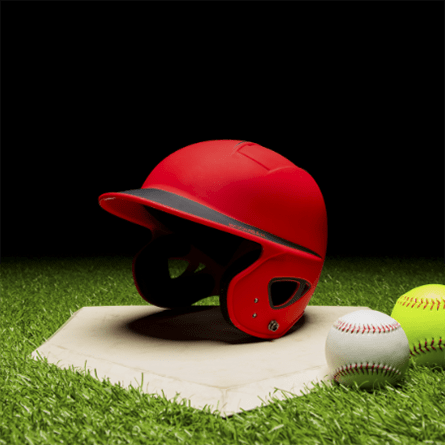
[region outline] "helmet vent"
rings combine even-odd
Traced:
[[[269,284],[269,301],[272,308],[279,309],[289,306],[301,298],[310,288],[310,284],[306,280],[293,278],[275,278]]]

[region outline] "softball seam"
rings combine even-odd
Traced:
[[[445,299],[433,298],[419,298],[421,299],[405,296],[403,296],[396,302],[404,306],[415,308],[413,307],[425,309],[430,305],[430,310],[432,310],[437,306],[438,311],[441,307],[442,302],[442,309],[445,309]]]
[[[434,337],[429,345],[427,340],[425,340],[423,347],[421,342],[419,342],[418,347],[417,349],[415,344],[412,349],[412,351],[410,347],[410,355],[414,357],[415,356],[416,356],[430,352],[437,351],[436,347],[442,351],[445,350],[445,349],[442,338],[440,338],[438,343],[435,348],[434,343]],[[429,348],[429,347],[433,349],[429,349]]]
[[[339,377],[346,377],[351,375],[360,374],[367,375],[376,373],[386,377],[401,377],[401,372],[397,369],[391,366],[373,363],[369,365],[368,361],[366,364],[356,364],[344,365],[336,369],[333,377],[337,382]]]

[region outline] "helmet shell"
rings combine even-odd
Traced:
[[[168,156],[153,169],[140,189],[106,193],[99,197],[99,204],[112,214],[149,228],[153,235],[153,250],[150,243],[136,255],[133,265],[134,280],[139,293],[148,301],[163,307],[176,307],[178,288],[189,294],[199,289],[198,300],[219,292],[221,309],[226,320],[241,331],[260,338],[277,338],[285,334],[302,315],[315,289],[323,266],[327,244],[327,215],[322,193],[311,175],[278,153],[255,143],[236,140],[214,140],[193,144],[178,150]],[[185,237],[192,232],[195,240],[209,228],[217,230],[215,238],[219,238],[218,233],[225,232],[247,241],[244,247],[232,252],[230,261],[222,262],[208,252],[203,253],[212,243],[211,236],[197,248],[199,243],[188,248],[180,240],[181,252],[177,257],[185,258],[195,266],[204,257],[209,265],[208,270],[192,275],[192,270],[183,281],[176,281],[170,293],[161,291],[168,283],[164,282],[154,290],[149,285],[159,278],[158,262],[154,255],[163,255],[162,237],[180,231],[182,225],[186,226]],[[278,288],[277,283],[284,283],[286,288],[296,287],[289,298],[275,297],[273,289]],[[224,250],[231,241],[223,237],[217,248]],[[150,263],[158,275],[145,279],[144,274],[150,274]],[[172,256],[176,244],[170,239],[168,250]],[[194,298],[186,298],[184,304],[191,305]],[[259,247],[255,254],[251,246]]]

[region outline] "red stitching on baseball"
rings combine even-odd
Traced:
[[[356,364],[345,365],[341,367],[336,370],[333,377],[337,382],[339,377],[363,373],[364,374],[372,374],[381,372],[385,376],[393,377],[396,375],[401,375],[400,371],[390,366],[377,364],[373,363],[370,367],[369,363],[366,363],[365,368],[362,363],[360,366],[356,363]]]
[[[352,324],[341,320],[337,320],[333,327],[343,332],[358,333],[361,331],[362,334],[371,332],[375,334],[377,330],[380,333],[384,333],[393,331],[401,327],[399,323],[395,321],[389,324],[381,326],[367,325],[362,325],[364,326]]]

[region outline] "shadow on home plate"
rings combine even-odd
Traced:
[[[181,342],[210,340],[214,342],[221,342],[229,344],[240,344],[270,342],[271,340],[253,337],[229,325],[225,320],[220,310],[219,306],[193,306],[182,309],[166,310],[137,319],[128,324],[129,329],[136,333],[150,337]],[[290,334],[301,327],[304,323],[306,316],[304,315],[291,329],[286,335]]]

